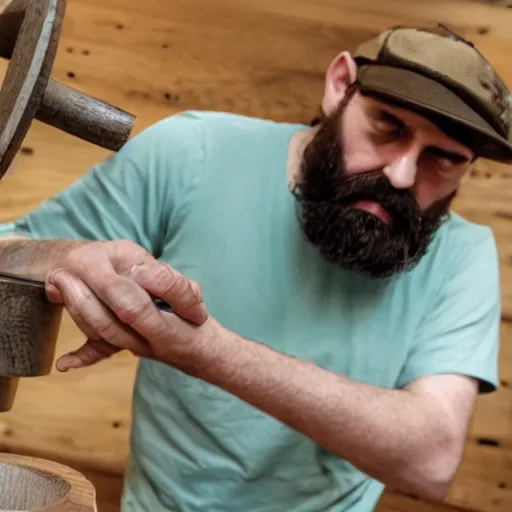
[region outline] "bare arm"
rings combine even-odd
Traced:
[[[418,380],[403,390],[388,390],[350,380],[346,377],[329,372],[315,365],[278,353],[263,345],[240,337],[220,327],[221,334],[201,345],[201,349],[194,352],[193,365],[187,372],[228,391],[306,435],[371,476],[389,486],[427,499],[442,500],[460,464],[477,389],[476,381],[457,375],[441,375]]]
[[[127,282],[95,265],[94,277],[88,280],[91,289],[64,271],[53,274],[52,282],[58,289],[69,312],[76,321],[86,326],[85,332],[90,340],[102,340],[119,348],[127,348],[139,355],[148,353],[138,348],[147,343],[153,358],[166,363],[229,392],[312,439],[336,455],[345,459],[364,472],[391,487],[431,500],[443,500],[460,464],[477,392],[477,381],[458,375],[438,375],[413,381],[406,389],[384,389],[355,381],[323,369],[314,364],[279,353],[258,342],[246,339],[225,328],[210,316],[205,319],[200,290],[190,293],[190,285],[176,286],[175,270],[149,262],[130,269],[130,279],[170,303],[179,302],[184,313],[201,305],[201,320],[196,327],[183,320],[179,315],[154,312],[138,288],[127,288]],[[59,365],[60,370],[92,365],[106,356],[89,342],[75,352],[62,358]],[[81,251],[83,264],[75,260],[75,268],[90,268],[90,253]]]
[[[113,241],[61,240],[35,240],[19,236],[8,236],[0,239],[0,272],[45,282],[47,296],[53,302],[63,304],[87,338],[86,344],[78,351],[80,361],[87,360],[90,365],[120,350],[126,349],[141,357],[153,357],[153,353],[146,340],[133,331],[124,319],[118,319],[114,313],[101,306],[102,311],[99,317],[102,323],[98,330],[91,329],[87,322],[76,318],[76,308],[98,320],[98,312],[93,303],[98,301],[96,294],[105,302],[110,302],[114,308],[128,309],[127,314],[131,316],[130,294],[137,304],[144,304],[144,323],[157,331],[165,328],[165,324],[158,310],[147,292],[163,297],[173,310],[191,324],[202,324],[208,317],[199,286],[168,266],[158,261],[142,247],[130,241],[124,240]],[[73,295],[80,301],[78,307],[65,300],[69,290],[63,295],[57,286],[63,275],[67,276],[67,282],[72,284]],[[144,268],[153,277],[154,285],[136,277],[134,273],[139,268]],[[76,356],[68,354],[57,360],[57,368],[61,363],[66,368],[76,360]]]
[[[427,499],[438,500],[444,497],[460,464],[477,392],[477,381],[457,375],[441,375],[417,380],[402,390],[389,390],[353,381],[314,365],[277,352],[257,342],[243,338],[221,326],[205,312],[200,291],[170,268],[155,261],[125,242],[115,242],[106,253],[100,246],[77,250],[68,267],[74,272],[59,271],[53,274],[51,281],[61,292],[66,306],[90,340],[99,340],[142,356],[158,359],[228,391],[307,436],[384,484]],[[0,266],[3,271],[32,275],[41,278],[70,247],[82,241],[34,242],[26,240],[12,240],[0,249]],[[178,315],[163,314],[155,310],[140,286],[170,303]],[[91,364],[103,358],[100,350],[80,361],[86,353],[82,350],[69,361],[62,364],[63,368]],[[187,313],[200,327],[194,326],[180,319]],[[111,262],[115,262],[116,272],[112,272]]]

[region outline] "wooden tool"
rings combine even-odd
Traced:
[[[0,93],[0,179],[4,176],[21,145],[34,118],[38,120],[89,142],[116,151],[128,140],[133,128],[134,119],[133,115],[98,99],[89,96],[53,80],[51,74],[60,36],[67,0],[0,0],[0,57],[10,60]]]
[[[63,309],[62,305],[51,303],[46,296],[44,283],[26,279],[17,276],[0,273],[0,413],[8,411],[12,408],[18,387],[19,379],[23,377],[36,377],[50,374],[52,368]]]
[[[0,512],[24,511],[37,512],[97,512],[96,493],[93,484],[77,471],[58,463],[41,459],[19,455],[5,454],[0,454]]]
[[[10,61],[0,91],[0,179],[6,174],[34,119],[38,120],[89,142],[114,151],[119,150],[129,138],[135,119],[133,115],[97,99],[93,98],[53,80],[51,74],[60,36],[67,0],[0,0],[0,57]],[[17,390],[19,378],[43,376],[50,373],[60,321],[61,309],[50,304],[45,294],[44,284],[2,274],[0,282],[0,412],[11,410]]]

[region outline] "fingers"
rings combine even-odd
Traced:
[[[202,291],[199,284],[186,278],[180,273],[168,265],[154,260],[134,265],[131,269],[129,277],[130,277],[151,294],[162,299],[170,305],[174,312],[182,318],[196,324],[201,325],[207,320],[208,314],[203,301]]]
[[[121,324],[125,325],[143,339],[156,343],[167,339],[169,327],[165,318],[156,306],[148,293],[132,279],[122,276],[109,276],[105,285],[98,286],[93,283],[90,287],[95,287],[94,291],[115,316]]]
[[[49,301],[55,304],[62,304],[63,300],[62,301],[62,296],[58,288],[52,284],[47,279],[46,282],[46,294]]]
[[[93,245],[86,250],[78,249],[71,256],[71,266],[77,270],[77,275],[88,284],[93,292],[124,321],[136,328],[132,323],[133,317],[145,333],[147,326],[153,324],[157,328],[164,328],[165,323],[161,314],[153,304],[150,294],[166,301],[177,315],[190,322],[201,325],[207,320],[208,316],[199,284],[190,280],[168,265],[157,260],[148,252],[140,246],[132,242],[124,240],[101,245]],[[112,294],[111,290],[118,290],[126,294],[126,304],[118,306],[117,301],[118,297]],[[133,281],[145,290],[142,291],[123,278]]]
[[[110,357],[115,353],[119,352],[120,349],[103,341],[91,340],[89,339],[84,345],[75,351],[70,352],[58,358],[56,362],[56,369],[61,372],[66,372],[72,369],[77,369],[93,365],[101,361]]]
[[[150,357],[151,353],[149,345],[144,339],[131,329],[129,325],[124,325],[94,294],[81,280],[61,269],[50,272],[47,278],[48,285],[52,285],[59,291],[62,298],[62,303],[80,330],[92,341],[106,341],[120,350],[126,349],[141,357]]]
[[[131,269],[125,271],[127,275],[120,275],[114,272],[106,272],[101,278],[97,276],[89,283],[92,290],[123,324],[127,324],[143,338],[151,341],[152,344],[169,342],[170,334],[170,327],[165,315],[156,307],[150,295],[161,298],[168,303],[176,315],[183,319],[196,324],[203,324],[209,316],[202,301],[202,296],[199,286],[187,279],[169,266],[148,258],[147,262],[132,265]]]
[[[103,245],[95,244],[72,251],[68,256],[66,266],[76,278],[74,283],[67,283],[68,297],[63,299],[76,322],[91,339],[104,339],[114,344],[128,349],[135,353],[133,345],[139,343],[141,338],[152,343],[167,342],[169,338],[169,329],[168,316],[156,307],[151,296],[157,297],[168,303],[176,315],[189,322],[201,325],[209,318],[199,285],[191,281],[169,266],[154,259],[152,255],[136,244],[126,241],[118,241]],[[48,284],[56,283],[54,273]],[[57,294],[51,291],[50,295],[59,301]],[[92,326],[93,332],[87,331],[87,326]],[[58,285],[59,291],[63,293],[62,286]]]

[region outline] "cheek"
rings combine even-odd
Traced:
[[[355,175],[376,170],[380,170],[384,168],[385,155],[383,155],[382,150],[370,141],[368,134],[370,129],[366,117],[360,114],[356,115],[351,115],[350,107],[343,119],[342,124],[344,159],[345,170],[348,175]]]
[[[354,175],[372,171],[381,170],[385,167],[386,155],[363,137],[358,137],[358,133],[352,132],[347,135],[344,145],[345,167],[348,175]]]
[[[416,182],[413,188],[414,195],[422,211],[424,211],[437,201],[449,196],[452,192],[458,188],[461,180],[459,176],[444,176],[431,170],[422,170],[418,175]]]

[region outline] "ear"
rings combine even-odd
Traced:
[[[340,102],[344,97],[349,86],[354,83],[357,77],[357,65],[349,52],[343,51],[334,58],[330,64],[326,73],[324,93],[322,104],[322,109],[325,115],[329,115],[336,110]]]

